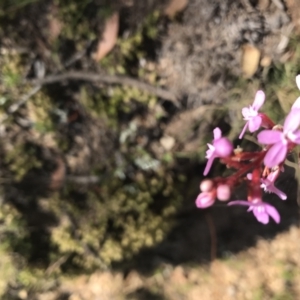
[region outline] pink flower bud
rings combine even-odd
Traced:
[[[222,184],[217,187],[217,198],[221,201],[228,201],[230,199],[231,193],[230,187],[226,184]]]
[[[203,192],[199,194],[196,200],[196,206],[199,208],[206,208],[214,204],[215,200],[215,198],[214,193],[210,192]]]
[[[202,181],[200,184],[200,190],[203,192],[208,192],[212,190],[213,186],[213,181],[211,180],[207,180],[209,179]]]

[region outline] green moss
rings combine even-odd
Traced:
[[[42,0],[2,0],[0,6],[0,16],[6,16],[7,14],[11,14],[27,6],[28,5],[41,1]]]
[[[81,50],[85,45],[87,40],[92,40],[97,37],[97,33],[91,22],[94,22],[97,17],[97,12],[101,14],[101,8],[96,6],[94,2],[89,0],[80,1],[76,2],[71,0],[55,0],[54,3],[58,8],[60,21],[65,25],[62,28],[61,37],[74,41],[78,48],[77,50]],[[107,11],[107,8],[104,8],[104,11]]]
[[[2,204],[0,207],[0,225],[1,223],[0,232],[1,237],[0,252],[1,259],[0,270],[0,297],[3,297],[7,289],[9,284],[15,285],[18,281],[18,277],[20,273],[19,269],[29,252],[30,246],[27,241],[27,234],[24,222],[20,213],[16,210],[10,205],[6,204]],[[22,255],[20,252],[21,249]]]
[[[156,102],[156,97],[153,96],[141,90],[132,87],[122,86],[111,87],[109,90],[103,90],[95,93],[95,91],[89,91],[86,87],[82,86],[80,92],[80,100],[90,115],[96,118],[105,118],[112,127],[116,127],[118,123],[118,117],[120,113],[129,113],[133,108],[135,102],[139,102],[146,106],[151,102]]]
[[[9,168],[13,175],[15,180],[17,181],[21,181],[26,173],[33,168],[40,168],[42,165],[41,161],[37,159],[36,152],[35,154],[36,149],[35,148],[30,146],[31,145],[24,145],[23,143],[19,143],[21,144],[16,145],[8,151],[7,151],[5,157],[4,155],[4,160],[9,166]]]
[[[51,229],[51,241],[57,248],[60,255],[72,255],[71,263],[86,269],[102,268],[114,262],[130,258],[142,248],[152,246],[162,241],[172,225],[171,219],[176,212],[181,202],[181,198],[174,189],[175,183],[170,175],[161,176],[157,174],[149,177],[140,172],[136,181],[124,186],[120,180],[114,180],[100,185],[101,197],[90,190],[84,201],[84,208],[76,208],[76,199],[51,199],[51,211],[60,218],[60,225]]]
[[[42,92],[40,92],[30,99],[26,105],[28,113],[29,120],[33,123],[33,127],[37,132],[41,133],[45,133],[54,132],[56,128],[56,125],[51,117],[51,115],[54,110],[54,106],[51,98],[46,94]]]
[[[1,94],[6,93],[8,92],[13,93],[18,84],[19,84],[24,72],[24,63],[23,58],[22,56],[17,54],[13,55],[9,53],[5,53],[1,55],[0,60],[0,70],[2,79],[2,83],[0,86],[0,90]]]
[[[0,295],[1,299],[2,297],[5,293],[8,287],[8,285],[14,283],[14,280],[17,274],[17,272],[16,268],[14,264],[14,258],[10,255],[7,253],[6,249],[3,249],[3,247],[0,247],[1,264],[0,265]]]

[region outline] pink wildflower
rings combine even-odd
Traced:
[[[262,184],[261,185],[265,192],[274,193],[278,196],[283,200],[285,200],[287,199],[287,195],[283,192],[277,188],[275,187],[274,183],[278,176],[279,168],[276,170],[271,172],[265,179],[261,179]]]
[[[263,178],[260,179],[261,184],[260,187],[264,189],[265,192],[274,193],[278,196],[283,200],[285,200],[287,199],[287,195],[283,192],[274,186],[275,181],[278,177],[280,170],[278,167],[277,169],[271,172],[265,179]],[[247,174],[247,178],[250,180],[252,180],[252,174]]]
[[[248,127],[250,132],[254,132],[259,129],[260,125],[261,127],[262,119],[260,115],[259,115],[258,111],[263,104],[265,100],[265,95],[263,91],[260,90],[256,92],[255,98],[253,104],[248,107],[244,107],[242,110],[242,114],[245,120],[247,121],[239,137],[240,140],[243,136]]]
[[[208,159],[206,167],[204,171],[204,175],[205,177],[208,173],[210,169],[215,158],[219,157],[222,158],[228,157],[232,152],[233,151],[233,147],[231,143],[227,138],[223,137],[222,138],[222,133],[220,129],[218,127],[216,128],[215,128],[213,132],[214,136],[213,144],[207,144],[209,149],[206,152],[206,158]]]
[[[248,211],[248,212],[252,211],[256,219],[260,222],[264,224],[268,224],[269,222],[269,217],[273,218],[273,219],[276,223],[280,223],[280,216],[276,208],[269,204],[261,201],[261,199],[257,199],[251,202],[243,200],[231,201],[233,202],[228,203],[228,205],[240,205],[249,206]]]
[[[280,165],[285,159],[288,151],[288,146],[292,143],[296,144],[300,144],[300,130],[297,130],[300,124],[300,109],[295,108],[290,111],[284,122],[283,131],[271,130],[265,130],[259,133],[257,137],[260,144],[272,145],[268,151],[264,159],[264,164],[269,168]]]

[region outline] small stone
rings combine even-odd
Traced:
[[[261,60],[260,65],[263,67],[269,67],[271,65],[272,61],[271,57],[269,56],[264,56]]]
[[[242,71],[245,78],[251,78],[256,72],[258,68],[261,54],[260,50],[252,45],[248,44],[247,44],[243,46],[242,65]]]
[[[185,9],[188,3],[188,0],[171,0],[168,5],[165,9],[164,14],[171,18],[172,18],[178,13]]]
[[[172,149],[174,147],[175,143],[175,139],[173,137],[169,136],[165,136],[160,139],[160,143],[164,149],[168,151]]]
[[[21,299],[27,299],[28,295],[27,291],[23,289],[24,290],[20,290],[18,294],[18,297]]]

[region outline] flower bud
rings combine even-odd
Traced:
[[[227,201],[229,200],[231,195],[231,191],[229,185],[225,184],[222,184],[217,187],[217,198],[221,201]]]
[[[213,186],[213,181],[208,179],[204,180],[200,183],[200,190],[203,192],[208,192],[212,190]]]
[[[196,206],[199,208],[206,208],[214,204],[215,200],[214,193],[210,192],[203,192],[199,194],[196,200]]]
[[[225,137],[223,137],[219,139],[215,141],[214,140],[215,153],[217,156],[218,157],[224,158],[230,156],[233,151],[233,146],[231,142]]]

